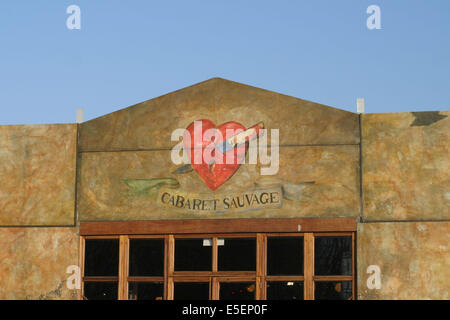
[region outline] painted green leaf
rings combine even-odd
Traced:
[[[174,188],[178,188],[180,186],[179,182],[175,179],[171,178],[153,178],[151,179],[126,179],[122,181],[129,187],[128,193],[127,191],[126,196],[137,197],[151,197],[156,195],[160,187]]]

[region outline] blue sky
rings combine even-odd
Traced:
[[[1,0],[0,5],[0,124],[45,123],[61,123],[74,122],[77,108],[85,108],[85,121],[214,77],[220,77],[356,112],[356,97],[365,97],[366,113],[442,110],[450,110],[450,0],[309,0],[285,1],[187,0],[183,1],[57,0]],[[73,3],[81,8],[81,30],[69,30],[66,26],[66,8]],[[370,30],[366,27],[367,7],[373,3],[381,8],[381,30]]]

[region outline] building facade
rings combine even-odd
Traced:
[[[80,124],[28,125],[0,126],[0,299],[385,299],[450,299],[450,203],[449,146],[450,111],[377,114],[357,114],[218,78],[215,78]],[[191,163],[174,161],[177,145],[194,152],[196,143],[185,144],[175,129],[191,129],[196,120],[206,128],[216,128],[224,134],[230,127],[248,133],[246,142],[222,151],[241,158],[243,163],[194,163],[194,153],[185,153]],[[266,129],[267,140],[253,146],[249,140],[260,133],[256,129]],[[262,145],[269,149],[266,157],[252,150]],[[276,170],[269,174],[261,174],[273,165]],[[77,274],[82,280],[77,289]],[[257,155],[252,163],[251,154]]]

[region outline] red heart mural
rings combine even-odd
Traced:
[[[247,149],[247,143],[240,144],[228,150],[221,149],[226,152],[222,153],[218,148],[211,149],[211,145],[220,145],[229,138],[240,132],[245,131],[245,127],[239,123],[231,121],[220,125],[216,127],[212,121],[203,119],[194,122],[187,127],[184,139],[184,146],[189,155],[192,167],[211,190],[215,190],[230,178],[237,170],[245,157]],[[205,151],[208,146],[207,154],[210,154],[216,161],[206,158],[203,156]],[[209,133],[219,131],[222,137],[204,133],[210,129]],[[234,134],[230,134],[230,130],[234,130]],[[233,159],[232,163],[228,160],[231,158]],[[197,149],[197,159],[195,154]],[[217,161],[219,158],[223,161]]]

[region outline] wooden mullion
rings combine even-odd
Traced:
[[[263,295],[264,288],[264,284],[262,279],[264,278],[260,277],[256,277],[255,286],[255,300],[264,300]]]
[[[214,300],[219,300],[220,286],[220,284],[217,277],[212,277],[211,280],[211,299]]]
[[[217,277],[218,281],[221,282],[256,282],[256,276],[251,277],[245,276],[235,276],[231,277]]]
[[[243,276],[244,277],[254,277],[258,274],[256,272],[252,271],[219,271],[215,273],[210,274],[213,276],[220,277],[228,276],[227,277]]]
[[[168,249],[168,276],[173,276],[174,270],[174,264],[175,246],[175,242],[174,237],[173,235],[169,235],[168,242],[169,240]]]
[[[265,257],[264,250],[265,252],[264,239],[264,235],[258,232],[257,237],[257,250],[256,257],[257,255],[256,270],[256,283],[255,294],[256,300],[263,300],[264,298],[264,279],[265,271],[264,273],[265,263]]]
[[[353,276],[349,275],[351,276],[336,275],[338,276],[314,276],[313,279],[315,281],[319,281],[323,282],[327,281],[331,282],[342,281],[353,281]]]
[[[208,271],[174,271],[172,274],[173,277],[184,277],[188,276],[190,277],[194,276],[203,277],[209,277],[215,275],[215,273]]]
[[[263,263],[263,267],[262,284],[263,284],[262,297],[263,300],[267,300],[267,263],[268,255],[267,251],[268,245],[268,240],[267,235],[264,235],[263,240],[263,255],[262,259]]]
[[[256,251],[257,249],[256,256],[256,275],[257,277],[261,277],[263,274],[263,260],[262,262],[263,255],[263,251],[264,247],[263,242],[263,238],[262,234],[257,234],[257,239]]]
[[[306,233],[304,240],[304,279],[305,277],[304,284],[304,300],[314,300],[314,279],[313,281],[314,273],[314,235],[311,233]]]
[[[356,237],[355,233],[352,233],[352,300],[356,300],[357,295],[356,290],[356,280],[355,282],[356,276],[356,269],[355,265],[356,257]]]
[[[191,272],[186,271],[184,272],[174,272],[172,276],[176,279],[189,277],[190,278],[196,277],[200,278],[215,277],[231,277],[229,278],[236,277],[251,277],[255,278],[257,273],[253,272],[241,272],[237,271],[223,272],[215,272],[217,273],[209,272],[194,272],[196,271]]]
[[[209,293],[208,300],[212,300],[212,294],[213,296],[212,289],[213,291],[212,281],[213,277],[209,277]]]
[[[128,236],[124,235],[120,236],[119,249],[119,289],[118,300],[128,300],[128,286],[129,262],[129,240]]]
[[[173,277],[168,277],[167,284],[167,300],[173,300],[174,298],[174,284]]]
[[[111,276],[91,276],[87,277],[83,277],[83,282],[119,282],[119,277]]]
[[[164,277],[163,282],[164,280],[163,299],[166,300],[167,300],[168,292],[168,273],[169,275],[168,269],[168,265],[169,249],[168,251],[169,245],[169,237],[170,236],[166,235],[164,237]]]
[[[218,239],[216,236],[212,238],[212,272],[214,273],[218,271]]]
[[[131,277],[128,277],[127,280],[129,282],[161,282],[165,281],[164,277],[157,277],[139,276],[133,277],[135,276]]]
[[[209,282],[211,278],[210,276],[186,276],[178,277],[174,276],[172,278],[174,282]]]
[[[78,298],[78,300],[83,300],[84,298],[84,284],[82,280],[84,276],[85,253],[85,241],[84,237],[80,237],[79,246],[79,258],[80,278],[80,289],[79,289],[77,294]]]
[[[174,289],[173,280],[174,266],[175,244],[174,236],[172,235],[168,235],[166,239],[167,245],[167,263],[166,272],[165,276],[167,280],[166,281],[167,300],[173,300]]]

